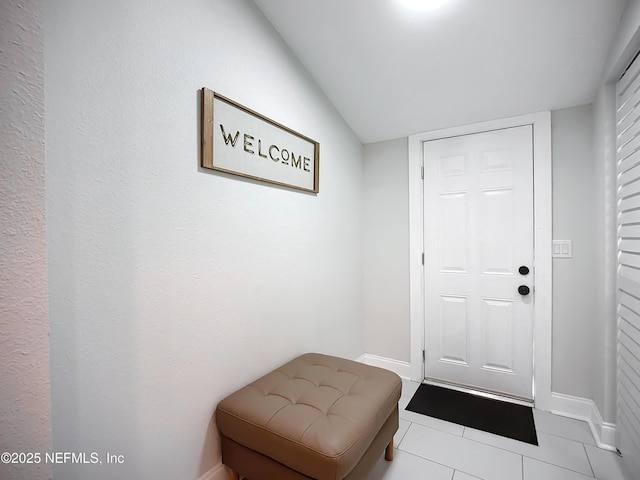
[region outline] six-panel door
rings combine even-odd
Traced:
[[[533,356],[533,175],[532,125],[523,126],[424,142],[424,149],[425,349],[425,378],[532,400]],[[518,270],[524,266],[530,271],[524,275]]]

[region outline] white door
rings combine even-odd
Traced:
[[[424,142],[425,356],[425,377],[429,380],[444,382],[528,400],[533,400],[533,163],[532,125],[516,127]]]

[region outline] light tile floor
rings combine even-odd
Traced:
[[[597,448],[587,423],[534,410],[539,447],[410,412],[404,409],[420,384],[403,380],[403,393],[400,402],[400,425],[394,439],[395,446],[394,461],[388,462],[380,458],[368,480],[428,479],[433,480],[589,480],[631,480],[625,476],[620,458],[614,453]]]

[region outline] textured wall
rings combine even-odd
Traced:
[[[49,363],[49,333],[45,228],[44,103],[44,76],[42,8],[39,1],[21,1],[7,0],[0,2],[0,306],[0,452],[46,452],[51,451]],[[33,465],[6,465],[0,462],[0,478],[9,480],[18,479],[32,480],[50,478],[51,466],[44,463]]]
[[[123,454],[123,465],[56,465],[53,476],[64,480],[129,478],[196,480],[220,462],[217,432],[210,422],[217,401],[236,388],[303,351],[319,351],[355,358],[364,352],[362,313],[362,146],[252,2],[245,0],[115,1],[58,0],[45,5],[47,197],[53,415],[53,442],[55,450]],[[199,168],[199,91],[204,85],[320,142],[320,193],[316,196]]]

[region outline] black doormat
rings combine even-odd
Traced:
[[[421,384],[409,403],[406,410],[495,434],[538,446],[532,408],[445,388],[425,384]]]

